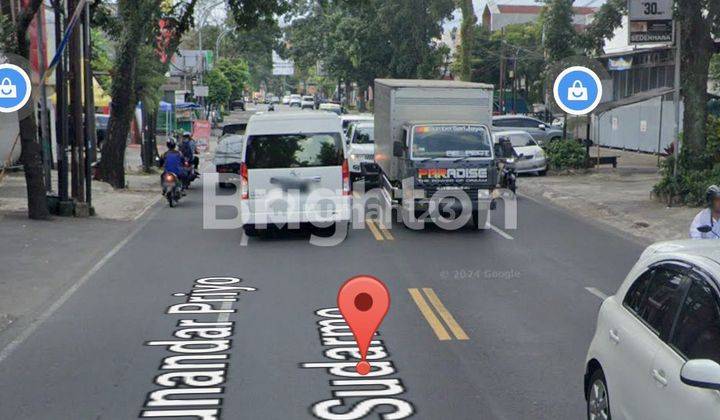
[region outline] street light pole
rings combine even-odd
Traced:
[[[681,84],[680,80],[681,74],[681,25],[679,21],[675,21],[675,51],[674,84],[674,91],[673,98],[675,118],[674,125],[674,158],[673,177],[677,177],[680,141],[679,135],[680,129],[680,94]]]

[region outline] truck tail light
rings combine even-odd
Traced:
[[[248,172],[247,165],[243,162],[240,167],[241,185],[241,199],[245,200],[249,199],[249,191]]]
[[[348,196],[351,194],[350,175],[348,160],[344,159],[342,166],[342,175],[343,195]]]

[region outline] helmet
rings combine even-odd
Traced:
[[[173,149],[176,147],[176,143],[174,139],[170,138],[169,138],[166,143],[166,144],[169,149]]]
[[[187,131],[183,132],[183,137],[191,137],[191,133]]]
[[[712,185],[707,189],[706,194],[706,199],[709,206],[713,205],[714,200],[720,198],[720,187],[716,185]]]

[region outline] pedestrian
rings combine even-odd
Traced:
[[[712,185],[707,189],[706,196],[707,207],[697,214],[692,223],[690,229],[690,237],[694,239],[720,239],[720,187],[716,185]]]

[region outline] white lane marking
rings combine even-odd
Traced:
[[[608,295],[604,293],[598,289],[593,287],[585,287],[585,290],[597,297],[603,301],[608,298]]]
[[[24,330],[20,335],[13,340],[4,348],[0,352],[0,364],[6,359],[29,337],[68,300],[72,297],[75,292],[83,285],[95,274],[130,241],[152,220],[155,212],[137,225],[133,231],[106,254],[84,275],[63,294],[59,299],[49,306],[47,310],[34,320]]]
[[[509,240],[513,240],[514,238],[510,235],[492,224],[489,222],[487,222],[486,227],[491,229],[497,233],[504,238]]]
[[[161,199],[163,198],[163,194],[160,194],[150,201],[142,210],[142,211],[133,218],[133,222],[138,220],[151,208]]]
[[[218,322],[227,322],[229,319],[230,313],[220,313],[218,316]],[[232,309],[233,303],[234,302],[223,302],[221,306],[222,311],[223,310],[227,310]]]

